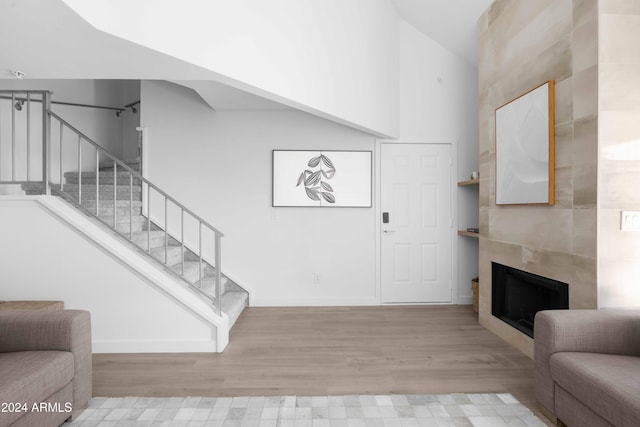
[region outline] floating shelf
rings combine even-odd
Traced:
[[[478,179],[470,179],[472,180],[461,181],[456,184],[459,186],[478,185],[480,180]]]
[[[458,235],[470,237],[477,238],[479,238],[479,233],[473,232],[469,232],[465,230],[459,230],[458,233]]]

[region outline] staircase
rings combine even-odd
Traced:
[[[248,304],[248,292],[222,272],[222,232],[153,183],[141,174],[139,164],[127,164],[51,110],[51,92],[0,90],[0,100],[3,110],[0,150],[3,154],[0,169],[0,186],[9,186],[12,192],[20,186],[26,195],[44,195],[42,204],[61,218],[71,218],[68,223],[155,286],[157,290],[189,310],[199,320],[215,328],[215,351],[223,351],[228,342],[230,329]],[[203,342],[199,336],[193,344],[209,350],[206,333]],[[76,104],[80,107],[114,108]]]
[[[201,261],[198,255],[169,234],[162,227],[148,220],[142,211],[142,199],[143,187],[140,179],[131,177],[129,172],[116,172],[114,177],[113,167],[103,167],[97,172],[64,172],[64,185],[51,184],[51,194],[58,195],[85,213],[99,224],[108,226],[118,237],[146,253],[164,269],[200,295],[214,295],[215,283],[215,268],[205,261]],[[230,329],[248,304],[248,293],[221,272],[221,311],[229,317]],[[42,189],[40,184],[22,184],[26,194],[42,194]],[[130,169],[140,172],[140,164],[127,164]],[[81,200],[79,200],[79,189],[81,189]],[[116,210],[114,227],[114,205]]]

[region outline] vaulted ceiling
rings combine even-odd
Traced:
[[[391,0],[395,5],[400,17],[423,33],[442,45],[449,50],[465,59],[473,65],[477,65],[477,30],[476,23],[481,14],[489,7],[493,0]]]

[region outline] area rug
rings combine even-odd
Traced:
[[[214,398],[206,397],[154,398],[150,397],[94,398],[90,401],[89,406],[75,421],[64,425],[70,427],[144,426],[227,427],[400,427],[411,426],[502,427],[545,426],[542,421],[510,394],[431,394],[427,395],[381,395],[307,396],[229,397]]]

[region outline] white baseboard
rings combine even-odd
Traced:
[[[209,352],[214,353],[218,352],[215,340],[191,341],[142,341],[138,340],[134,341],[110,340],[97,340],[92,342],[92,353],[176,353]]]
[[[470,296],[459,296],[458,299],[458,304],[461,305],[471,305],[472,303],[472,297]]]
[[[374,298],[297,298],[275,297],[269,297],[263,298],[252,296],[251,305],[253,307],[308,307],[331,306],[376,306],[380,304]]]

